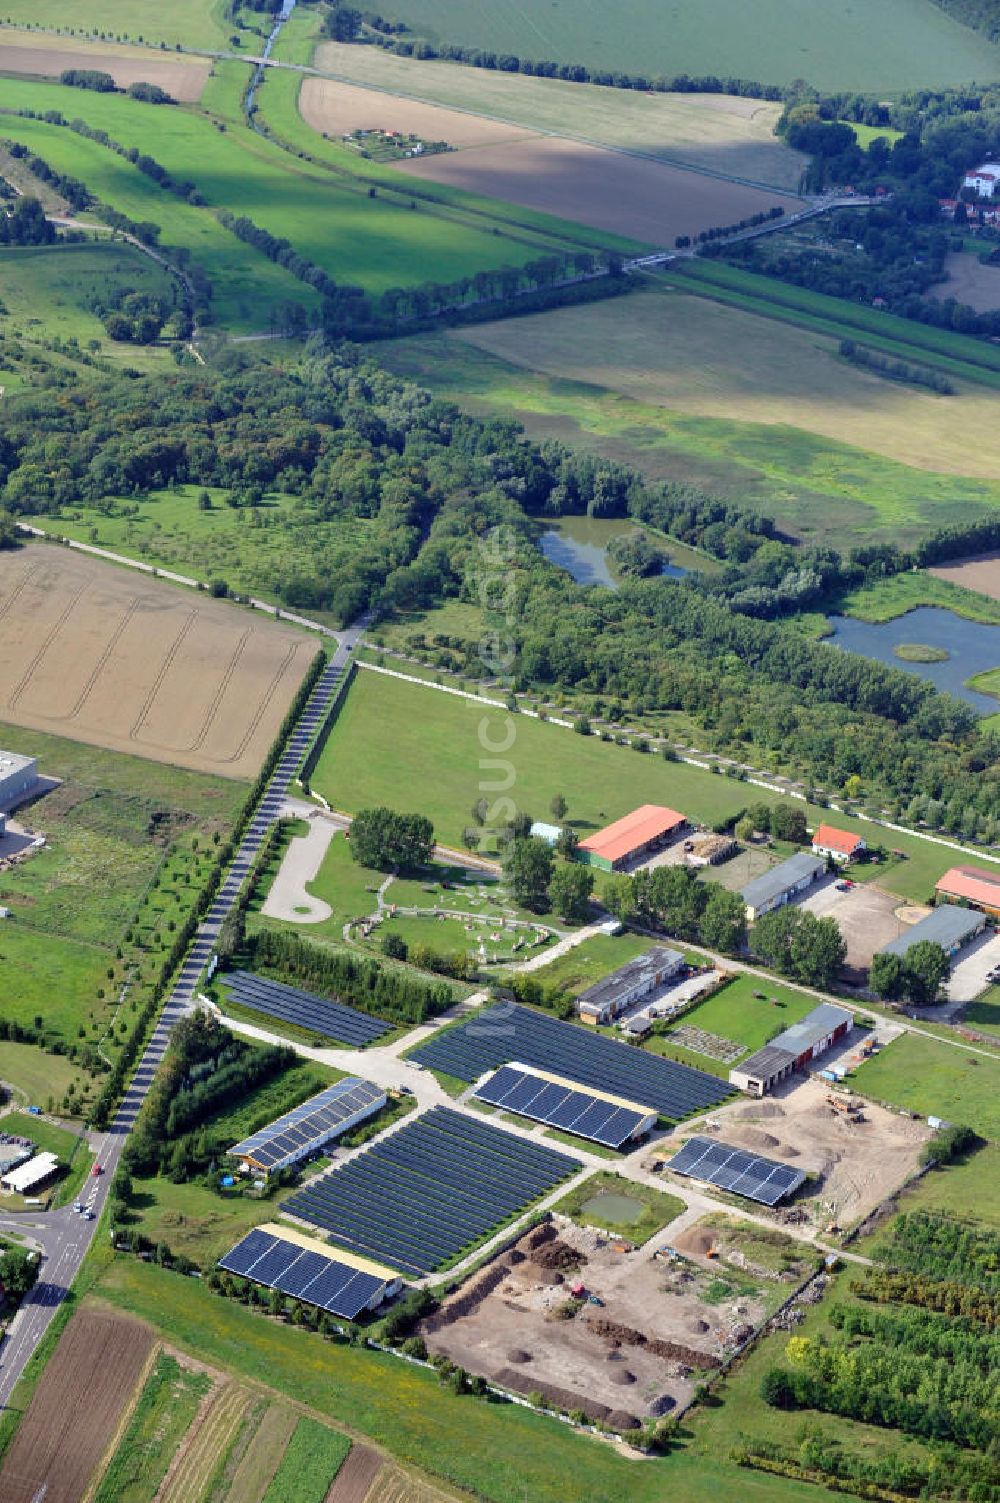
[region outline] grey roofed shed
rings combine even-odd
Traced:
[[[799,852],[751,881],[741,889],[741,896],[748,907],[757,910],[783,893],[793,890],[801,884],[814,881],[827,870],[825,861],[806,852]]]
[[[985,927],[985,915],[978,910],[968,909],[954,904],[944,903],[935,908],[930,915],[919,921],[884,947],[880,953],[902,956],[914,945],[925,940],[940,944],[949,955],[960,948]]]
[[[771,1042],[772,1046],[788,1051],[796,1058],[809,1048],[827,1037],[843,1024],[853,1022],[853,1015],[849,1010],[827,1003],[822,1003],[810,1011],[803,1019],[784,1030]]]

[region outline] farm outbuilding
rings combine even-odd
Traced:
[[[677,974],[685,964],[684,957],[680,952],[662,947],[653,947],[585,990],[577,999],[577,1010],[582,1021],[596,1025],[608,1023],[618,1016],[628,1007],[648,994],[656,987]]]
[[[978,910],[995,919],[1000,920],[1000,868],[994,871],[972,866],[951,867],[938,881],[935,889],[939,898],[956,901]]]
[[[820,857],[828,857],[840,864],[845,864],[857,859],[865,849],[865,840],[860,836],[826,824],[821,824],[814,833],[811,845],[813,854]]]
[[[799,852],[748,883],[741,891],[749,921],[753,922],[787,903],[806,890],[826,873],[826,865],[823,859],[804,852]]]
[[[980,911],[949,903],[942,903],[928,915],[884,947],[880,953],[903,957],[915,944],[925,941],[939,944],[948,956],[955,955],[985,928],[987,916]]]
[[[671,843],[687,825],[686,816],[667,807],[645,804],[579,843],[577,855],[582,862],[604,870],[617,871],[642,858],[655,853]]]
[[[0,810],[10,810],[32,793],[38,782],[37,759],[0,749]]]
[[[229,1154],[241,1160],[244,1170],[266,1176],[321,1152],[329,1143],[380,1110],[386,1103],[387,1097],[384,1090],[358,1077],[345,1077],[233,1147]]]
[[[847,1034],[853,1021],[850,1011],[824,1002],[731,1070],[729,1076],[730,1083],[752,1095],[761,1097],[796,1070],[804,1068]]]

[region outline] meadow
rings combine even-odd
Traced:
[[[118,291],[137,291],[157,296],[170,306],[175,302],[176,283],[160,266],[130,246],[105,242],[23,248],[5,247],[0,250],[0,275],[5,335],[33,343],[42,342],[47,348],[55,341],[75,341],[78,346],[116,364],[146,372],[174,365],[167,349],[112,341],[90,304],[97,295],[104,299]],[[100,348],[90,350],[92,341]]]
[[[654,349],[651,377],[624,363],[620,374],[634,395],[597,383],[592,365],[605,363],[605,349],[585,336],[589,309],[574,310],[572,326],[567,323],[568,364],[574,375],[527,365],[514,334],[493,323],[461,332],[418,335],[383,346],[379,356],[390,368],[481,417],[514,416],[536,442],[550,439],[635,468],[651,480],[685,482],[774,516],[791,535],[845,549],[859,540],[912,541],[932,527],[970,519],[1000,505],[1000,485],[993,477],[977,478],[912,467],[906,447],[906,400],[891,424],[878,413],[899,403],[903,388],[872,387],[873,412],[843,398],[845,377],[837,372],[832,343],[814,339],[803,348],[797,330],[785,344],[782,324],[758,319],[750,365],[733,366],[727,358],[711,373],[700,356],[700,347],[674,346],[668,323],[667,336],[678,355],[679,369],[662,377],[677,392],[681,377],[690,375],[694,384],[717,384],[716,405],[736,415],[713,418],[661,405],[646,391],[646,380],[658,387],[662,362]],[[843,405],[829,413],[776,357],[781,352],[802,353],[809,369],[819,368]],[[834,440],[784,420],[784,391],[801,419],[847,431],[852,410],[856,426],[850,441]],[[894,429],[895,458],[887,458],[860,446],[872,423]],[[767,397],[751,387],[758,348],[774,372],[775,389]],[[516,331],[539,347],[542,366],[548,361],[546,332],[529,317],[517,320]],[[639,345],[647,341],[632,315],[637,296],[614,304],[622,328],[635,328]],[[766,410],[767,422],[743,420],[735,387],[747,393],[748,406]],[[496,338],[505,342],[505,356],[484,348]],[[941,418],[927,409],[935,430],[942,432],[947,412]],[[678,401],[694,402],[685,384]],[[994,402],[985,392],[973,404]],[[559,311],[538,318],[559,318]]]
[[[180,485],[173,490],[154,490],[140,497],[103,501],[100,508],[74,504],[55,514],[50,513],[24,519],[44,530],[98,546],[202,581],[223,580],[233,592],[274,598],[277,581],[285,576],[291,554],[323,551],[324,567],[331,571],[365,546],[365,519],[318,519],[301,498],[270,491],[259,506],[238,508],[227,505],[228,492],[221,488]],[[209,508],[198,505],[203,489],[209,497]]]
[[[659,1503],[668,1489],[677,1489],[688,1503],[717,1503],[718,1497],[738,1494],[747,1503],[818,1503],[832,1495],[812,1487],[737,1471],[724,1451],[698,1458],[681,1449],[668,1459],[637,1463],[618,1456],[612,1448],[528,1410],[454,1395],[434,1375],[377,1352],[323,1343],[312,1334],[256,1316],[240,1304],[215,1297],[204,1285],[132,1259],[117,1258],[102,1274],[93,1292],[100,1298],[149,1322],[183,1350],[265,1384],[385,1447],[392,1455],[489,1503],[565,1503],[566,1497],[587,1497],[591,1503],[619,1503],[626,1492],[632,1503]]]
[[[481,792],[479,724],[485,714],[490,735],[497,736],[507,712],[362,669],[357,676],[328,735],[312,777],[312,786],[337,809],[350,813],[379,804],[429,816],[437,839],[457,846]],[[735,815],[753,801],[781,802],[780,796],[678,761],[665,760],[522,716],[514,719],[516,737],[508,756],[516,774],[512,792],[518,806],[543,819],[554,795],[561,792],[568,804],[568,821],[583,836],[648,801],[679,809],[694,820],[710,824]],[[902,897],[925,902],[939,876],[958,858],[945,847],[916,837],[886,831],[883,843],[902,853],[877,866],[879,886]],[[873,825],[837,813],[836,825],[865,835],[870,844],[881,843]],[[811,826],[830,819],[829,811],[805,806]]]
[[[712,996],[684,1015],[684,1023],[741,1044],[749,1051],[760,1048],[780,1031],[801,1020],[816,1005],[814,997],[775,982],[744,974],[737,976]]]
[[[450,131],[483,132],[484,122],[511,122],[522,129],[572,137],[649,157],[718,172],[793,191],[797,189],[806,160],[773,135],[780,108],[777,103],[717,94],[650,94],[479,69],[450,63],[399,57],[380,49],[323,41],[315,52],[314,65],[319,72],[363,86],[369,114],[390,127],[408,119],[408,109],[417,101],[430,101],[448,117],[441,135],[453,145],[464,144]],[[335,106],[339,91],[318,78],[304,81],[299,103],[304,116],[316,129],[326,129],[322,114]]]
[[[923,1115],[932,1114],[951,1122],[967,1125],[986,1139],[1000,1140],[1000,1059],[970,1052],[924,1035],[907,1031],[854,1071],[851,1078],[858,1091],[875,1099]]]
[[[136,42],[163,43],[170,47],[211,50],[223,47],[234,27],[225,21],[225,0],[173,0],[169,6],[158,5],[154,0],[75,0],[70,10],[64,0],[1,0],[0,23],[43,30],[62,31],[84,37],[94,35]],[[67,20],[74,21],[74,27],[67,27]]]
[[[398,0],[392,16],[404,20],[415,34],[431,39],[528,57],[626,71],[646,76],[713,73],[782,84],[803,77],[818,88],[889,92],[925,85],[960,84],[999,70],[998,49],[941,12],[928,0],[870,0],[861,11],[847,0],[808,0],[794,7],[761,0],[709,0],[695,8],[667,8],[646,0],[629,0],[615,8],[596,9],[584,0],[566,0],[550,13],[529,12],[510,0]]]
[[[3,29],[0,33],[0,72],[27,76],[58,78],[64,69],[71,67],[95,69],[110,74],[119,89],[127,89],[130,84],[141,81],[157,85],[178,101],[192,102],[199,98],[210,68],[209,62],[187,56],[169,55],[151,50],[106,42],[88,42],[66,36],[38,35],[32,32]]]

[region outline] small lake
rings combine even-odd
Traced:
[[[615,1225],[628,1226],[637,1221],[644,1208],[643,1202],[625,1195],[605,1191],[597,1194],[582,1204],[581,1209],[586,1215],[595,1217],[607,1225]]]
[[[617,590],[620,581],[612,571],[607,554],[608,545],[614,537],[635,530],[631,519],[609,519],[574,516],[560,519],[557,526],[542,534],[538,543],[544,556],[552,563],[568,572],[578,584],[602,586]],[[671,561],[663,566],[661,578],[681,579],[689,573],[688,569]]]
[[[1000,626],[971,621],[941,607],[920,607],[885,623],[869,623],[851,617],[830,616],[834,632],[826,640],[845,649],[925,678],[937,688],[969,703],[982,715],[997,714],[1000,704],[995,698],[965,687],[965,680],[981,672],[1000,666]],[[950,655],[947,661],[927,663],[906,662],[895,655],[894,649],[903,644],[920,644],[947,651]]]

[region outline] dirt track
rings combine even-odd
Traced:
[[[228,777],[251,777],[256,773],[315,650],[309,637],[205,594],[177,589],[157,580],[49,545],[32,545],[0,556],[0,719],[120,751]]]
[[[114,1435],[153,1346],[152,1332],[141,1324],[116,1315],[85,1311],[73,1317],[46,1369],[0,1471],[0,1495],[5,1503],[34,1503],[44,1497],[45,1503],[78,1503]]]
[[[483,194],[657,246],[673,246],[676,235],[694,235],[707,228],[731,223],[781,204],[789,214],[799,207],[801,201],[781,192],[752,188],[613,151],[552,136],[431,156],[396,164],[405,174]]]
[[[97,70],[110,74],[120,89],[140,80],[158,85],[179,102],[194,102],[200,99],[210,71],[210,63],[199,61],[177,61],[138,49],[118,49],[90,48],[64,38],[53,38],[40,47],[34,37],[32,45],[22,45],[22,35],[12,39],[9,32],[0,32],[0,73],[57,78],[66,69],[73,68]]]

